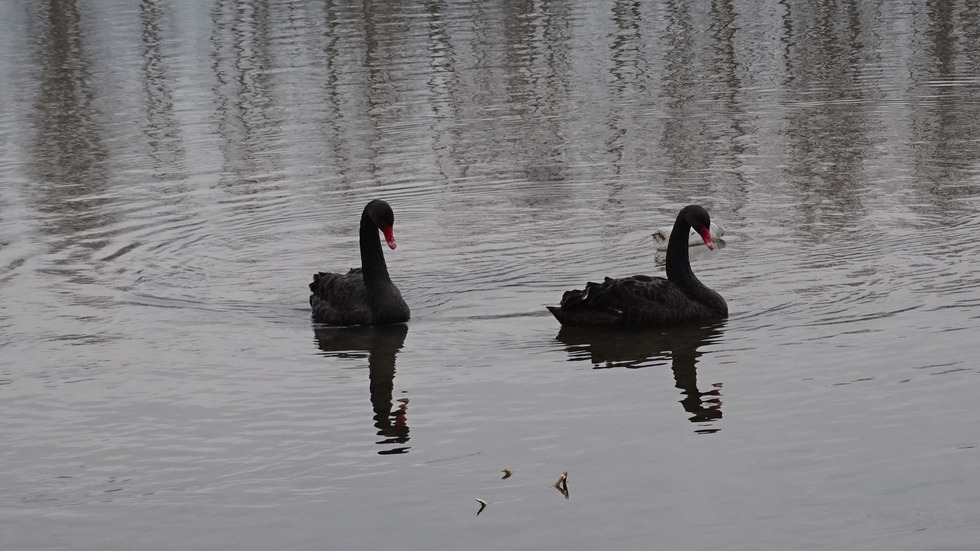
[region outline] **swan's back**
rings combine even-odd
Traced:
[[[346,274],[340,274],[325,272],[321,272],[313,276],[313,281],[309,286],[311,291],[310,302],[312,309],[314,322],[340,326],[370,324],[373,318],[366,286],[363,279],[361,268],[353,268]]]
[[[565,292],[559,307],[548,308],[563,325],[574,326],[606,326],[611,325],[634,326],[657,326],[699,321],[719,317],[720,313],[693,299],[683,292],[680,287],[665,278],[638,275],[619,279],[607,278],[601,283],[589,282],[584,289]]]

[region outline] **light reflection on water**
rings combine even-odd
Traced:
[[[636,549],[655,536],[665,547],[788,548],[971,547],[977,540],[973,467],[980,434],[967,420],[979,393],[974,363],[980,263],[973,251],[980,225],[979,14],[968,2],[878,4],[865,2],[453,3],[155,1],[0,5],[0,417],[0,462],[0,539],[13,548],[55,547],[66,540],[81,548],[174,548],[169,526],[185,526],[188,546],[311,547],[328,540],[340,548],[380,548],[394,530],[402,547],[425,549],[463,541],[520,550],[540,541],[572,550],[615,542]],[[692,257],[697,277],[726,297],[733,315],[719,326],[630,333],[562,331],[544,308],[587,280],[663,271],[651,234],[687,203],[701,203],[728,232],[726,248]],[[358,212],[374,196],[393,204],[399,247],[385,258],[414,313],[410,324],[393,328],[325,329],[310,323],[305,289],[312,272],[356,266]],[[567,469],[572,490],[567,502],[549,487]],[[477,520],[474,497],[491,502]],[[502,466],[517,474],[501,482]]]

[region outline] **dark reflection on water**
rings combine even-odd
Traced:
[[[139,13],[140,25],[140,42],[142,62],[141,72],[145,118],[142,130],[153,169],[159,173],[173,172],[185,157],[185,146],[180,139],[180,122],[175,112],[174,76],[171,67],[173,60],[168,58],[164,46],[168,8],[163,1],[145,0],[140,3]]]
[[[30,150],[31,171],[38,184],[33,190],[33,197],[45,221],[41,227],[50,237],[81,234],[111,223],[104,207],[107,200],[103,196],[108,178],[104,164],[108,154],[103,138],[106,132],[95,104],[96,91],[93,87],[92,61],[87,54],[86,36],[80,23],[81,18],[73,2],[51,2],[41,16],[39,34],[35,41],[34,61],[37,67],[37,89],[31,111],[27,115],[34,132]],[[69,248],[68,256],[72,260],[88,257],[87,249],[99,244],[93,241],[86,242],[82,250],[72,250],[75,242],[58,239],[54,246],[57,252]],[[62,257],[58,271],[71,271],[73,281],[85,283],[92,281],[89,275],[73,269],[74,263]]]
[[[703,391],[698,386],[696,365],[703,352],[698,350],[717,341],[723,333],[724,321],[709,325],[676,327],[661,329],[633,329],[581,328],[563,327],[555,338],[565,344],[571,361],[590,361],[596,369],[623,367],[632,369],[661,365],[670,360],[676,387],[681,390],[684,397],[680,402],[686,412],[692,414],[689,420],[694,423],[708,423],[722,418],[721,383],[713,383],[710,390]],[[700,433],[713,433],[721,429],[712,427],[696,430]]]
[[[404,446],[409,440],[409,427],[407,421],[408,398],[393,399],[396,356],[403,346],[408,329],[404,323],[395,325],[364,327],[315,327],[314,331],[318,348],[329,356],[345,358],[360,357],[366,352],[369,366],[370,396],[377,435],[383,437],[379,445],[394,446],[378,452],[382,455],[407,453],[410,447]]]
[[[853,230],[853,219],[863,211],[864,166],[868,158],[875,126],[871,112],[875,106],[876,86],[863,84],[861,70],[868,58],[870,46],[861,38],[860,15],[852,6],[846,9],[815,4],[797,7],[786,13],[784,23],[789,31],[784,59],[786,64],[785,88],[792,106],[786,120],[787,151],[789,163],[785,173],[801,197],[799,230],[809,233],[824,225],[834,232]]]
[[[216,2],[210,14],[213,25],[210,40],[214,85],[211,91],[215,108],[213,119],[214,126],[221,137],[222,184],[231,188],[235,194],[247,194],[261,188],[271,176],[283,170],[279,147],[280,130],[284,125],[276,99],[281,96],[270,73],[270,68],[275,66],[269,6],[264,2]]]
[[[916,46],[909,63],[911,108],[909,129],[912,158],[912,180],[919,191],[909,205],[911,209],[946,216],[951,212],[962,209],[967,218],[974,216],[974,210],[961,202],[976,195],[976,166],[980,158],[980,127],[976,123],[980,113],[980,89],[977,78],[980,73],[980,25],[976,6],[959,12],[946,2],[927,3],[924,11],[916,15],[917,28],[924,30],[915,36]],[[923,204],[922,197],[932,204]]]

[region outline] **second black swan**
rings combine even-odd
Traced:
[[[397,288],[390,278],[377,231],[382,232],[389,247],[395,250],[396,244],[393,234],[394,215],[390,205],[384,201],[376,199],[366,205],[361,217],[359,238],[361,261],[361,267],[352,269],[346,274],[321,272],[313,276],[313,282],[309,285],[311,292],[310,301],[314,322],[336,326],[389,324],[409,321],[410,310]]]
[[[697,205],[688,205],[679,212],[670,235],[666,256],[666,278],[639,275],[616,279],[606,277],[602,283],[588,282],[585,289],[565,291],[559,307],[547,307],[561,324],[567,326],[631,326],[648,327],[679,324],[728,317],[727,303],[718,293],[701,283],[690,269],[688,235],[691,227],[697,232],[710,250],[714,248],[710,233],[710,219],[706,209]]]

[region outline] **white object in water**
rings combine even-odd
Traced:
[[[666,250],[669,238],[672,231],[671,227],[657,229],[653,234],[655,243],[658,250]],[[710,233],[712,241],[718,241],[725,233],[724,228],[711,221],[710,228]],[[700,236],[692,227],[689,237],[689,246],[695,246],[705,244]]]

